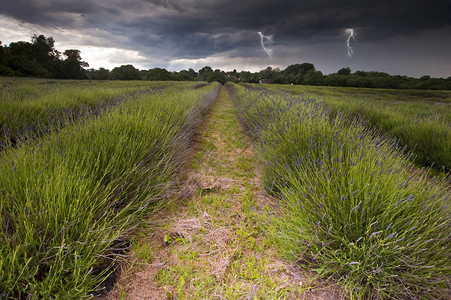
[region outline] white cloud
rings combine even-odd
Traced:
[[[170,61],[167,67],[169,70],[178,71],[183,69],[187,69],[192,68],[196,71],[206,66],[210,66],[213,70],[218,69],[225,71],[230,71],[234,69],[238,71],[249,71],[254,72],[262,70],[269,66],[274,67],[280,67],[280,65],[276,64],[272,61],[267,64],[262,64],[262,59],[259,57],[250,58],[236,57],[231,58],[226,55],[215,55],[202,58],[194,59],[174,59]]]
[[[14,19],[0,15],[0,26],[2,29],[0,32],[0,40],[5,46],[12,42],[23,41],[31,42],[31,37],[35,34],[43,34],[47,37],[53,36],[55,43],[55,48],[61,52],[63,52],[68,49],[77,49],[81,51],[81,56],[84,61],[88,62],[91,68],[98,68],[102,67],[110,69],[125,64],[132,64],[138,68],[146,69],[148,65],[153,62],[151,58],[143,56],[139,51],[114,47],[114,42],[108,38],[111,34],[107,32],[100,32],[97,29],[87,30],[83,33],[74,30],[51,28],[46,28],[36,25],[25,23],[21,23]],[[116,40],[121,39],[116,37]]]
[[[89,62],[89,68],[98,68],[102,67],[110,70],[121,65],[130,64],[139,69],[148,69],[147,65],[150,63],[150,59],[141,55],[138,51],[117,48],[113,48],[88,46],[74,46],[69,48],[74,48],[80,50],[83,61]]]
[[[1,27],[0,36],[0,41],[2,41],[3,45],[7,45],[12,42],[15,42],[21,40],[30,41],[31,37],[35,33],[33,26],[25,25],[27,24],[20,23],[14,19],[1,15],[0,16],[0,29]]]

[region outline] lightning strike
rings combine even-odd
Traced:
[[[351,27],[350,29],[346,29],[346,32],[350,33],[346,41],[348,57],[351,58],[353,53],[353,50],[351,46],[350,47],[350,43],[351,37],[355,42],[356,40],[354,36],[354,31]]]
[[[270,45],[273,44],[273,35],[266,36],[261,33],[263,32],[258,32],[261,38],[261,45],[264,50],[268,55],[271,60],[272,58],[272,49],[269,48]]]

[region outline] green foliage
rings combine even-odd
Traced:
[[[308,71],[304,77],[304,78],[303,82],[308,85],[322,85],[324,76],[323,75],[321,71],[309,70],[311,71]]]
[[[32,43],[20,41],[11,43],[8,47],[1,47],[1,55],[0,64],[14,71],[14,73],[0,74],[1,75],[8,75],[36,77],[49,77],[71,79],[82,79],[87,77],[83,68],[89,65],[82,61],[80,55],[80,51],[75,49],[65,50],[64,55],[67,59],[61,60],[60,52],[54,48],[55,42],[51,36],[47,38],[43,35],[34,35],[32,38]]]
[[[88,70],[89,72],[89,77],[90,79],[99,80],[108,80],[110,77],[110,71],[104,68],[99,68],[98,70],[92,69]]]
[[[51,130],[64,126],[81,118],[90,117],[106,111],[123,102],[145,94],[151,94],[164,87],[163,83],[135,82],[115,82],[105,83],[82,81],[53,81],[33,79],[0,78],[0,123],[0,145],[4,146],[7,141],[16,144],[21,141],[43,135]]]
[[[449,288],[448,279],[451,273],[449,241],[450,233],[448,229],[450,225],[449,187],[443,182],[429,179],[427,174],[415,172],[407,157],[397,150],[394,141],[379,136],[377,131],[369,129],[356,119],[343,114],[331,114],[324,104],[312,99],[288,96],[282,93],[274,93],[263,90],[247,91],[237,89],[236,103],[240,117],[252,135],[257,138],[259,156],[264,165],[264,187],[280,199],[281,216],[274,218],[274,234],[278,240],[280,248],[286,256],[307,266],[315,268],[319,275],[333,277],[347,289],[352,298],[399,299],[417,298],[428,299],[447,299]]]
[[[340,75],[349,75],[351,74],[351,70],[348,66],[347,68],[343,68],[338,71],[337,74]]]
[[[58,70],[55,76],[56,78],[69,79],[82,79],[87,78],[84,68],[89,66],[88,63],[81,61],[80,51],[75,49],[71,49],[64,52],[65,60],[58,63]]]
[[[149,69],[147,72],[146,80],[158,81],[162,81],[171,80],[172,78],[171,73],[165,69],[159,68],[155,68],[153,69]]]
[[[311,70],[315,70],[315,68],[313,64],[308,63],[304,63],[302,64],[298,64],[290,65],[284,70],[284,74],[288,82],[288,83],[299,84],[303,83],[304,77],[307,73],[307,72]]]
[[[85,119],[50,134],[35,143],[25,144],[16,149],[8,149],[0,155],[0,221],[1,225],[0,238],[0,289],[3,297],[39,299],[46,298],[85,298],[108,274],[108,265],[115,261],[124,249],[131,231],[166,198],[174,185],[176,172],[184,157],[184,152],[193,135],[193,130],[198,123],[200,114],[214,98],[213,85],[198,89],[188,89],[172,88],[163,94],[143,95],[95,118]]]
[[[5,66],[1,66],[0,64],[0,76],[6,76],[10,77],[14,76],[15,73],[14,72],[11,68]]]
[[[137,69],[131,65],[122,65],[119,67],[117,67],[113,69],[110,73],[110,79],[115,80],[141,80],[141,76],[138,69]]]
[[[291,86],[277,87],[290,91],[294,94],[308,94],[314,96],[321,96],[324,101],[335,113],[342,112],[360,118],[364,118],[368,124],[399,140],[401,148],[406,147],[415,154],[414,159],[419,166],[432,166],[438,170],[451,171],[451,129],[449,125],[451,121],[451,111],[449,105],[451,101],[451,93],[443,91],[420,91],[410,90],[402,91],[375,89],[312,88]]]

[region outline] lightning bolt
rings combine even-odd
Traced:
[[[353,51],[352,46],[351,48],[350,43],[351,37],[355,42],[356,40],[354,36],[354,31],[351,27],[350,29],[346,29],[346,32],[350,33],[346,41],[348,57],[352,57]]]
[[[271,60],[272,58],[272,49],[268,48],[272,43],[273,45],[273,35],[266,36],[261,33],[263,32],[258,32],[261,38],[261,45],[264,50],[268,55]]]

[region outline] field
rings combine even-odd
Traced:
[[[76,298],[93,291],[110,263],[123,253],[128,234],[141,222],[142,217],[154,210],[173,186],[177,170],[200,116],[210,102],[216,98],[215,85],[193,89],[194,84],[185,85],[174,84],[163,93],[139,93],[145,87],[139,85],[128,95],[138,94],[99,114],[90,114],[72,121],[64,127],[51,127],[49,133],[37,139],[29,139],[17,148],[7,144],[0,157],[2,243],[0,250],[2,259],[0,263],[0,286],[3,295],[20,298],[28,296],[47,299],[53,295],[65,295],[70,298]],[[55,105],[49,100],[50,104],[43,109],[71,105],[70,102]],[[35,103],[31,100],[30,106],[33,113]],[[77,98],[77,93],[73,91],[72,98]],[[117,91],[109,95],[115,98]],[[35,120],[30,117],[26,122]]]
[[[195,299],[225,298],[229,299],[313,297],[316,275],[342,288],[341,297],[380,299],[446,299],[450,292],[450,189],[448,172],[451,168],[451,93],[271,85],[228,85],[170,82],[67,81],[0,78],[0,143],[0,219],[1,225],[0,298],[87,298],[100,294],[119,265],[125,270],[112,293],[113,299],[135,295],[139,272],[147,271],[157,294],[164,298]],[[299,278],[285,271],[291,265],[316,274],[300,288]],[[275,265],[282,265],[288,260],[287,266],[274,271]],[[266,200],[258,200],[264,189]],[[203,125],[207,114],[209,125]],[[247,136],[241,136],[240,125]]]
[[[401,148],[405,147],[414,154],[414,159],[418,166],[431,166],[436,169],[447,171],[451,170],[451,91],[422,91],[408,90],[404,91],[394,90],[324,87],[292,86],[280,86],[279,88],[293,94],[300,94],[306,97],[313,97],[327,105],[335,111],[339,111],[348,115],[363,118],[371,126],[399,140]]]
[[[99,82],[65,81],[34,79],[27,79],[17,80],[5,78],[0,78],[0,133],[1,137],[0,144],[4,147],[7,142],[15,144],[30,137],[47,133],[51,130],[65,125],[87,115],[96,115],[115,106],[126,100],[138,97],[144,94],[150,94],[169,86],[163,82],[155,82],[151,84],[143,84],[139,82]]]
[[[240,118],[249,132],[257,141],[257,151],[263,167],[265,189],[280,199],[281,215],[274,218],[274,234],[286,256],[306,266],[314,267],[321,275],[336,278],[354,297],[385,298],[446,298],[449,288],[450,267],[448,262],[449,224],[449,182],[428,177],[427,173],[417,171],[410,161],[398,148],[397,140],[380,134],[379,130],[345,113],[338,113],[330,109],[328,99],[323,102],[307,97],[296,97],[255,87],[248,90],[238,89],[235,96]]]

